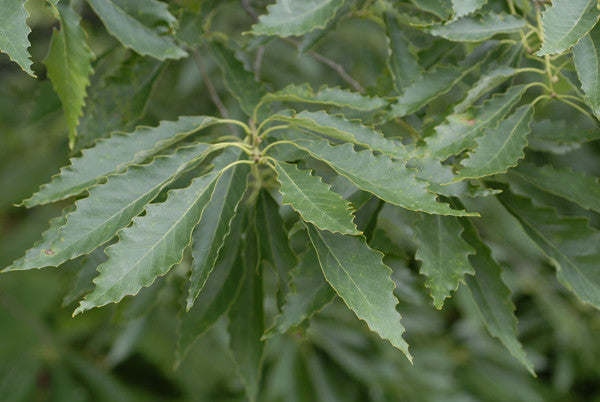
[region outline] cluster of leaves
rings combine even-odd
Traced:
[[[339,315],[339,299],[372,330],[412,360],[401,319],[410,278],[409,265],[417,262],[426,290],[438,310],[461,285],[464,309],[472,312],[528,371],[536,373],[518,338],[515,310],[497,253],[511,253],[495,236],[496,227],[479,223],[500,212],[514,217],[539,258],[554,266],[558,280],[583,303],[600,309],[600,184],[586,161],[562,156],[572,151],[593,149],[588,143],[600,138],[600,35],[598,2],[589,0],[557,0],[546,6],[524,0],[423,1],[279,0],[272,4],[179,1],[169,5],[156,0],[87,0],[88,6],[50,0],[46,3],[61,27],[54,33],[44,62],[46,74],[62,106],[73,154],[69,164],[21,205],[29,207],[58,202],[66,206],[35,245],[3,271],[58,267],[75,259],[82,260],[77,282],[66,304],[82,298],[74,314],[120,301],[147,288],[170,271],[187,279],[178,320],[177,365],[196,341],[223,316],[228,316],[229,349],[248,399],[257,399],[266,343],[280,334],[313,331],[317,345],[332,354],[335,361],[351,370],[357,362],[344,362],[343,338],[333,341],[324,335],[328,320],[310,318],[328,306]],[[155,125],[134,127],[143,116],[157,80],[169,65],[196,59],[215,114],[172,116]],[[349,24],[373,24],[384,60],[367,61],[360,48],[347,63],[363,82],[313,48]],[[0,49],[32,76],[24,1],[0,0]],[[303,56],[289,65],[311,57],[329,66],[337,74],[317,88],[302,65],[278,73],[278,52],[281,45],[295,46]],[[94,61],[93,44],[85,35],[77,9],[92,11],[119,44]],[[298,352],[304,363],[299,378],[322,372],[324,367],[313,350],[299,352],[282,340],[289,356],[275,364],[295,366]],[[238,30],[218,25],[223,7],[255,21]],[[208,67],[218,66],[230,100],[225,106],[211,80]],[[320,400],[344,398],[320,383],[327,374],[310,379]],[[508,266],[509,275],[536,281],[537,270],[523,272]]]

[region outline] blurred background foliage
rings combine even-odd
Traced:
[[[347,310],[338,298],[296,333],[273,337],[268,341],[259,401],[600,401],[600,313],[580,303],[556,281],[554,270],[494,197],[473,199],[468,209],[485,212],[477,227],[505,269],[504,278],[512,289],[519,319],[519,337],[539,376],[534,379],[482,325],[463,288],[438,312],[432,305],[414,257],[412,213],[387,206],[381,211],[371,245],[387,253],[386,262],[392,269],[404,325],[415,363],[411,366],[402,353],[372,333]],[[60,267],[39,272],[15,272],[0,276],[0,399],[6,401],[241,401],[246,398],[228,355],[226,325],[222,320],[199,340],[181,365],[174,368],[179,289],[185,284],[186,262],[136,297],[71,318],[77,298],[86,291],[79,276],[91,273],[85,267],[103,257],[93,254]],[[228,95],[215,61],[201,37],[209,16],[211,32],[226,32],[239,49],[238,56],[273,90],[292,82],[348,86],[337,72],[319,60],[319,55],[337,62],[368,91],[384,88],[390,81],[385,75],[386,51],[385,33],[379,24],[357,12],[319,35],[307,35],[301,43],[241,36],[253,24],[253,16],[236,1],[170,1],[170,10],[180,19],[178,37],[193,50],[193,57],[165,64],[121,48],[83,1],[72,1],[72,5],[83,17],[82,24],[96,60],[79,132],[81,136],[73,153],[114,130],[126,131],[140,124],[154,124],[186,114],[220,115],[207,93],[207,76],[232,117],[244,118],[234,98]],[[58,100],[46,78],[43,63],[55,22],[42,0],[29,0],[33,67],[39,79],[28,77],[2,53],[0,62],[0,267],[7,266],[37,240],[49,221],[67,204],[49,205],[28,210],[12,206],[35,191],[65,164],[69,155],[66,123]],[[596,123],[564,105],[554,103],[540,110],[551,120],[534,122],[534,145],[552,147],[553,154],[530,152],[533,157],[600,175],[600,144],[597,140],[584,146],[548,141],[544,123],[566,133],[575,125],[597,133]],[[442,39],[419,44],[422,57],[455,58],[470,50]],[[462,86],[428,105],[430,111],[443,113],[450,99],[469,85]],[[600,216],[587,210],[570,211],[590,218],[593,226],[600,229]],[[255,1],[249,11],[264,12],[265,2]],[[552,202],[568,210],[572,205],[557,199]]]

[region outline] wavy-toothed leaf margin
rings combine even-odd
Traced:
[[[31,45],[27,37],[31,31],[26,22],[29,15],[25,7],[26,0],[0,0],[0,10],[3,10],[0,14],[0,51],[9,55],[10,59],[16,63],[26,72],[31,76],[36,77],[31,67],[32,63],[28,49]]]
[[[577,45],[573,48],[573,58],[583,92],[585,93],[585,97],[596,118],[600,118],[600,29],[594,29],[581,39]]]
[[[466,16],[450,22],[446,24],[436,24],[426,30],[431,34],[453,41],[470,42],[478,42],[488,39],[497,34],[517,32],[526,26],[526,21],[514,15],[506,14],[485,13],[485,14],[473,16]]]

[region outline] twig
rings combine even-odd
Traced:
[[[256,81],[260,81],[260,71],[264,54],[265,50],[264,46],[260,46],[257,50],[256,57],[253,67],[254,76]]]
[[[364,94],[365,90],[361,84],[348,74],[345,70],[343,66],[328,58],[315,51],[312,50],[307,53],[316,60],[326,65],[338,73],[342,79],[350,85],[357,91]],[[299,47],[299,42],[289,38],[283,39],[288,43],[296,47]]]
[[[243,7],[246,12],[254,21],[254,22],[258,22],[258,14],[255,12],[250,4],[250,0],[241,0],[242,7]]]
[[[198,66],[203,80],[208,90],[210,99],[215,105],[218,108],[219,112],[223,118],[229,118],[228,112],[221,100],[214,86],[211,81],[198,49],[193,49],[193,54],[195,61]]]

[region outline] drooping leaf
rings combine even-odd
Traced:
[[[356,152],[351,143],[338,146],[332,146],[325,140],[296,140],[295,142],[298,147],[308,152],[315,158],[327,163],[340,174],[346,177],[358,187],[375,195],[385,201],[411,210],[444,215],[474,215],[470,213],[449,208],[447,204],[436,202],[433,194],[428,192],[425,183],[416,180],[416,171],[406,168],[406,162],[394,161],[386,155],[375,156],[370,150]]]
[[[240,164],[223,173],[216,186],[211,199],[206,206],[200,221],[193,234],[192,247],[192,255],[193,259],[191,271],[189,292],[186,309],[188,312],[192,307],[194,301],[205,284],[214,266],[223,244],[223,240],[230,230],[231,221],[236,214],[238,205],[246,190],[246,182],[250,167],[246,164]],[[240,158],[240,151],[227,150],[215,163],[215,169],[220,169]]]
[[[561,53],[569,49],[573,46],[594,27],[600,16],[600,11],[597,6],[597,0],[554,0],[546,9],[542,14],[541,21],[544,38],[542,46],[535,55],[541,56]]]
[[[459,103],[454,106],[453,111],[454,114],[462,113],[466,111],[468,107],[472,106],[478,98],[479,98],[484,94],[516,74],[517,70],[511,67],[501,66],[492,70],[480,77],[478,81],[469,89],[465,98]]]
[[[503,94],[496,95],[482,105],[468,108],[466,112],[448,116],[445,122],[435,128],[436,133],[433,136],[426,138],[427,150],[431,155],[443,160],[454,154],[457,154],[466,149],[473,147],[475,143],[474,139],[481,134],[481,129],[489,127],[494,127],[510,110],[521,98],[527,89],[527,85],[518,85],[512,87]]]
[[[261,191],[256,204],[256,223],[261,260],[266,262],[272,266],[278,277],[279,288],[278,297],[278,302],[282,302],[283,296],[288,293],[288,285],[290,281],[290,272],[297,264],[297,258],[290,245],[287,231],[284,226],[284,222],[279,212],[279,204],[273,199],[269,193],[265,191]]]
[[[106,261],[107,257],[104,252],[106,247],[103,245],[82,258],[80,267],[73,285],[72,285],[70,290],[64,297],[62,301],[62,307],[66,307],[82,298],[87,293],[92,291],[94,286],[93,279],[97,273],[96,268],[101,264]]]
[[[465,42],[478,42],[488,39],[497,34],[516,32],[525,27],[526,21],[518,16],[507,14],[484,13],[486,14],[471,16],[466,16],[450,22],[447,24],[436,24],[426,30],[431,34],[443,37],[449,40]]]
[[[598,269],[598,261],[600,261],[600,231],[590,227],[587,219],[578,217],[560,217],[554,208],[537,206],[529,199],[525,197],[514,195],[506,186],[502,186],[502,193],[497,196],[507,210],[516,217],[527,234],[540,248],[557,270],[557,278],[582,301],[600,309],[600,273]]]
[[[70,146],[73,147],[78,125],[86,95],[86,87],[90,84],[89,77],[93,71],[91,64],[94,56],[86,43],[85,35],[79,24],[80,16],[68,6],[58,4],[57,8],[61,26],[60,31],[54,31],[51,40],[49,53],[44,62],[47,69],[47,74],[62,103],[68,126]]]
[[[229,49],[224,45],[218,42],[211,42],[211,48],[216,57],[223,74],[224,82],[231,95],[237,99],[243,112],[252,117],[255,108],[259,103],[264,94],[263,87],[254,78],[253,74],[245,70],[243,63],[236,59],[234,52]]]
[[[112,0],[116,5],[128,14],[133,16],[143,24],[147,26],[153,27],[161,24],[173,29],[177,24],[177,18],[170,13],[166,3],[156,0],[146,0],[142,2],[135,0]]]
[[[537,187],[543,190],[564,198],[576,203],[582,207],[600,213],[600,182],[598,178],[585,175],[584,173],[574,171],[570,169],[557,169],[550,165],[546,165],[538,167],[531,163],[522,163],[515,169],[511,170],[511,175],[516,175]]]
[[[396,90],[400,92],[423,74],[423,70],[418,63],[417,57],[408,40],[404,31],[393,14],[389,13],[385,13],[385,19],[389,44],[388,65],[393,76]]]
[[[127,166],[143,162],[149,157],[201,129],[220,123],[219,119],[209,116],[199,116],[191,117],[185,116],[176,121],[162,121],[158,127],[140,127],[132,133],[128,134],[117,133],[108,138],[97,141],[94,147],[82,151],[81,157],[71,158],[71,165],[62,168],[59,174],[54,176],[49,183],[41,186],[38,192],[28,199],[23,201],[23,205],[30,207],[63,199],[76,195],[95,184],[102,178],[110,174],[123,171]]]
[[[0,0],[0,10],[3,10],[0,14],[0,51],[9,55],[10,59],[17,63],[25,71],[34,78],[35,76],[31,68],[32,64],[28,50],[30,43],[27,37],[31,31],[26,22],[29,15],[24,6],[27,0]]]
[[[179,365],[196,340],[200,338],[221,316],[229,310],[243,284],[244,268],[240,252],[241,237],[242,233],[243,214],[239,213],[231,221],[230,230],[225,238],[212,272],[208,278],[205,285],[199,292],[191,309],[180,314],[178,322],[178,338],[175,365]]]
[[[276,162],[275,167],[278,181],[281,185],[280,190],[283,196],[283,203],[292,206],[302,217],[306,221],[312,223],[320,229],[345,234],[360,234],[354,223],[350,204],[339,195],[331,190],[329,185],[323,183],[319,177],[313,175],[307,170],[300,170],[294,165],[281,162]]]
[[[516,308],[510,298],[511,292],[501,277],[502,269],[494,259],[489,248],[481,241],[472,223],[466,219],[459,218],[464,228],[462,236],[475,250],[476,254],[468,256],[475,271],[475,276],[465,276],[467,287],[481,318],[491,335],[499,339],[513,356],[523,364],[531,374],[535,375],[533,364],[528,359],[517,337],[517,319],[514,312]]]
[[[278,101],[285,102],[299,102],[304,103],[328,105],[364,111],[369,111],[378,109],[388,104],[384,99],[377,97],[366,96],[355,92],[337,87],[333,88],[327,87],[322,87],[316,93],[307,82],[301,85],[290,84],[280,90],[265,94],[260,101],[260,105],[270,102]]]
[[[304,321],[311,318],[318,311],[331,302],[336,294],[324,277],[319,262],[316,252],[312,247],[309,247],[306,252],[299,257],[300,264],[291,271],[292,279],[290,283],[290,292],[286,295],[285,303],[282,307],[281,312],[276,318],[272,327],[265,332],[265,337],[269,337],[277,333],[286,333],[290,328],[298,326]]]
[[[475,273],[468,259],[468,255],[474,254],[475,250],[464,241],[460,236],[463,230],[456,217],[422,214],[416,226],[417,240],[420,245],[414,257],[422,262],[420,272],[427,277],[425,286],[429,287],[431,296],[437,309],[441,309],[446,298],[450,296],[450,292],[456,290],[460,282],[464,282],[465,273],[471,275]]]
[[[102,21],[106,27],[109,33],[113,35],[126,47],[130,48],[138,53],[142,55],[148,55],[160,60],[171,59],[177,59],[188,56],[186,52],[175,44],[171,37],[167,36],[162,36],[149,27],[143,24],[133,16],[120,7],[117,1],[109,0],[87,0],[90,6]]]
[[[508,168],[516,166],[519,160],[524,157],[523,149],[527,144],[526,138],[530,131],[529,125],[533,116],[533,106],[529,104],[520,107],[510,116],[499,123],[496,127],[483,130],[483,135],[475,139],[478,145],[473,152],[469,154],[469,157],[461,162],[464,168],[459,171],[459,176],[454,180],[462,180],[466,178],[475,178],[487,176],[494,174],[507,172]]]
[[[183,251],[190,243],[193,230],[201,218],[204,209],[211,197],[220,172],[213,172],[204,176],[194,179],[188,188],[170,191],[166,201],[159,204],[152,204],[146,207],[146,215],[133,219],[133,225],[119,232],[119,241],[107,249],[108,261],[97,268],[100,274],[94,281],[96,288],[82,300],[74,313],[75,314],[113,302],[117,302],[127,295],[134,295],[143,287],[149,287],[158,276],[165,275],[172,266],[180,262],[183,257]]]
[[[256,401],[263,357],[264,343],[261,339],[264,331],[263,290],[263,278],[260,266],[260,254],[256,229],[251,221],[245,240],[242,247],[244,278],[239,292],[229,311],[230,352],[236,365],[236,370],[241,378],[249,401]]]
[[[354,121],[348,120],[340,115],[331,115],[323,111],[312,112],[308,111],[303,111],[293,116],[289,116],[282,114],[273,115],[271,119],[284,122],[313,131],[331,138],[337,139],[365,146],[389,155],[400,157],[406,154],[406,150],[401,142],[392,140],[387,138],[379,131],[371,127],[362,125],[360,121]]]
[[[326,279],[336,292],[356,315],[367,323],[370,329],[399,349],[412,361],[412,357],[408,350],[408,345],[402,337],[405,329],[400,322],[401,317],[395,307],[398,301],[393,294],[395,286],[390,278],[391,269],[382,263],[382,254],[370,249],[363,237],[342,235],[319,230],[309,223],[308,230],[311,241]]]
[[[590,32],[580,40],[578,44],[573,49],[573,56],[575,65],[586,99],[594,114],[598,118],[600,118],[600,30],[597,29]]]
[[[78,129],[78,138],[76,144],[76,149],[86,148],[91,146],[98,138],[106,137],[114,131],[132,131],[144,112],[158,80],[165,69],[166,65],[157,60],[140,56],[132,53],[130,57],[120,64],[116,72],[109,72],[107,76],[102,76],[98,84],[88,89],[88,97]]]
[[[300,1],[286,0],[278,0],[267,8],[268,13],[259,17],[259,21],[252,28],[251,32],[257,35],[274,35],[286,37],[286,36],[301,35],[318,28],[325,28],[329,20],[335,16],[337,9],[342,6],[342,1],[330,0],[304,0]]]
[[[454,13],[454,18],[458,18],[472,13],[476,11],[486,4],[488,0],[452,0],[452,3],[455,14]]]
[[[66,222],[59,230],[59,235],[51,243],[49,247],[36,255],[26,253],[25,257],[13,263],[9,270],[21,270],[51,266],[58,266],[64,262],[90,252],[113,237],[121,229],[129,224],[132,218],[138,215],[150,201],[158,195],[162,188],[175,178],[177,174],[195,163],[199,163],[199,158],[210,147],[206,144],[199,144],[194,146],[180,149],[176,154],[168,157],[159,157],[147,165],[135,165],[130,167],[122,174],[110,176],[105,184],[93,187],[89,191],[89,196],[75,203],[76,210],[66,216]]]

